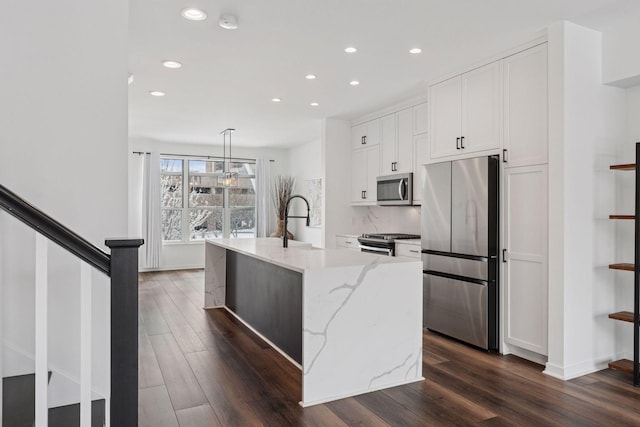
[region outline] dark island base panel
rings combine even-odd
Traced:
[[[302,364],[302,273],[280,267],[227,249],[226,254],[226,296],[225,303],[227,307],[288,355],[297,363]]]

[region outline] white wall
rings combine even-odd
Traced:
[[[617,9],[615,16],[609,17],[605,23],[599,27],[603,35],[602,41],[603,45],[603,83],[614,83],[626,87],[640,84],[640,55],[638,55],[638,40],[640,40],[640,2],[635,2],[629,2],[625,5]]]
[[[325,182],[325,171],[322,153],[322,142],[320,138],[318,139],[298,146],[290,149],[288,154],[289,174],[296,179],[296,184],[294,190],[294,194],[299,194],[307,197],[306,190],[306,180],[321,178]],[[321,226],[315,227],[306,227],[303,219],[293,219],[288,224],[289,229],[293,232],[295,240],[311,243],[315,247],[324,247],[324,218]],[[290,213],[296,215],[306,215],[306,207],[302,201],[296,199],[290,208]]]
[[[142,165],[141,156],[132,153],[134,151],[147,152],[154,151],[165,154],[213,156],[223,156],[223,145],[215,145],[172,143],[140,138],[134,138],[129,141],[129,172],[128,195],[129,200],[128,221],[128,228],[131,236],[142,236],[141,224],[142,200]],[[197,268],[204,268],[204,243],[199,242],[179,244],[173,243],[163,245],[161,254],[160,265],[160,270],[171,270]],[[260,158],[275,160],[271,164],[271,176],[288,173],[288,151],[284,149],[246,148],[233,146],[233,157]],[[272,212],[271,230],[275,231],[277,225],[275,212]],[[143,265],[144,253],[141,249],[140,265]]]
[[[615,233],[612,222],[607,219],[613,200],[615,180],[608,171],[608,166],[615,158],[624,127],[624,95],[623,90],[602,85],[601,33],[567,22],[560,22],[549,27],[549,172],[550,182],[549,205],[549,355],[545,373],[565,379],[584,374],[604,367],[615,355],[613,324],[606,316],[615,309],[613,275],[605,268],[615,250]]]
[[[625,90],[626,99],[625,106],[627,115],[623,115],[626,120],[626,131],[623,143],[619,147],[615,163],[635,163],[636,142],[640,142],[640,95],[640,85]],[[631,172],[616,172],[615,213],[630,214],[635,211],[635,173]],[[634,221],[617,221],[616,226],[616,252],[612,262],[633,262],[634,256]],[[616,306],[618,311],[633,311],[633,273],[624,271],[615,272],[616,294]],[[620,322],[614,322],[616,330],[616,348],[617,358],[633,359],[633,328],[630,323]]]
[[[127,236],[127,172],[121,168],[127,161],[127,47],[128,3],[123,0],[104,2],[88,2],[73,0],[27,2],[6,0],[0,15],[0,168],[0,182],[101,248],[106,237]],[[2,311],[5,343],[27,355],[34,353],[33,331],[34,233],[4,214],[0,214],[1,278],[4,297]],[[49,262],[49,365],[57,376],[61,371],[77,379],[79,371],[79,262],[51,243]],[[108,288],[108,279],[97,271],[94,275],[94,387],[103,393],[107,390],[106,366],[109,350],[106,339]],[[4,375],[12,374],[12,366],[4,365]]]
[[[325,239],[324,243],[326,248],[335,248],[335,234],[348,233],[351,227],[350,216],[351,209],[349,205],[351,178],[351,165],[350,161],[351,151],[350,139],[351,135],[351,125],[348,121],[336,119],[324,119],[322,126],[322,153],[325,166],[325,183],[324,187],[325,201],[323,216],[325,223]]]

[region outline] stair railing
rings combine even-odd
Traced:
[[[111,324],[110,333],[110,395],[106,401],[106,415],[107,425],[122,427],[137,426],[138,408],[138,248],[144,243],[142,239],[107,239],[104,244],[112,250],[109,255],[0,184],[0,208],[36,231],[35,272],[35,384],[36,426],[47,426],[48,420],[47,389],[48,380],[47,329],[48,292],[47,275],[47,247],[51,240],[80,259],[81,295],[80,317],[81,321],[80,342],[81,365],[80,370],[80,395],[81,427],[91,426],[91,304],[92,298],[91,267],[110,277],[111,306],[110,311]]]

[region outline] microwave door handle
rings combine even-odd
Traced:
[[[404,179],[401,179],[399,183],[398,191],[400,199],[401,200],[405,200],[406,188],[406,184]]]

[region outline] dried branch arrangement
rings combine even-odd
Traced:
[[[272,199],[279,219],[284,221],[287,200],[291,197],[295,183],[295,177],[289,176],[277,175],[274,184]]]

